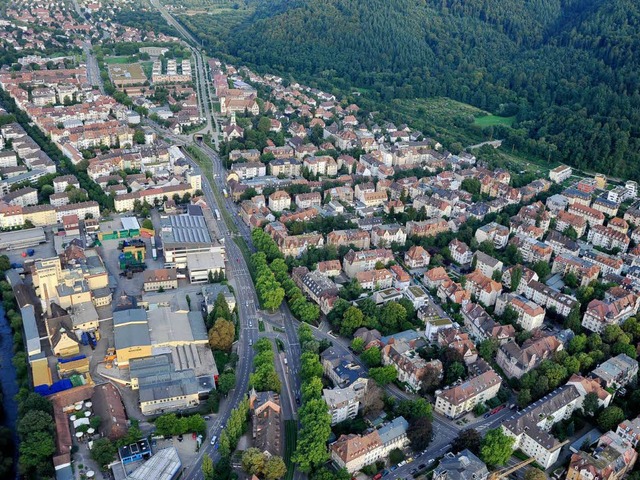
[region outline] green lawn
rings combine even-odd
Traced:
[[[515,120],[515,116],[507,117],[503,117],[495,115],[484,115],[486,116],[476,117],[473,124],[481,127],[496,126],[500,125],[509,126],[513,124]]]
[[[105,57],[104,61],[108,64],[121,64],[134,63],[136,60],[128,56],[111,56],[109,57]]]
[[[285,441],[284,460],[287,467],[287,472],[284,478],[286,480],[290,480],[293,478],[294,470],[294,466],[291,460],[291,458],[296,448],[298,428],[296,420],[285,420]]]

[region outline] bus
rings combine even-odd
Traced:
[[[220,213],[218,209],[215,209],[215,215],[217,220],[220,221],[221,219]]]
[[[228,198],[228,193],[226,189],[223,189],[223,193],[225,198]]]
[[[158,256],[157,253],[157,249],[155,248],[152,249],[152,254],[153,260],[157,260]]]

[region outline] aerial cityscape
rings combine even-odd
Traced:
[[[640,91],[637,5],[627,0],[578,2],[462,1],[296,0],[6,0],[0,12],[0,479],[227,480],[640,480],[640,392],[637,388],[640,345]]]

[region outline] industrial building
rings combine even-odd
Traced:
[[[36,227],[34,228],[0,233],[0,251],[5,249],[9,250],[26,248],[36,246],[46,241],[44,230],[42,227]]]

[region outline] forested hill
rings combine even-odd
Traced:
[[[326,79],[342,88],[360,87],[372,90],[379,99],[448,96],[495,113],[518,112],[516,128],[508,134],[511,142],[540,154],[548,152],[557,159],[577,166],[618,176],[640,177],[640,3],[634,0],[254,0],[257,10],[219,43],[232,55],[247,63],[267,67],[271,70]]]

